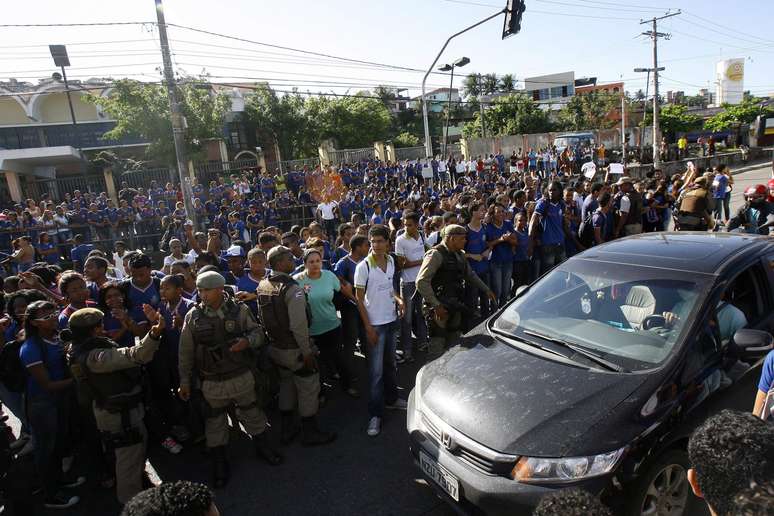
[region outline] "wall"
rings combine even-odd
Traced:
[[[22,106],[13,98],[0,98],[0,125],[12,125],[29,124],[30,122]]]
[[[53,93],[47,95],[41,102],[40,109],[41,123],[71,122],[71,115],[69,109],[67,98],[65,93]],[[71,93],[72,101],[76,117],[76,121],[96,121],[101,120],[97,115],[96,106],[82,101],[79,94],[75,93]]]

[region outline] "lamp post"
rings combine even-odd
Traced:
[[[442,149],[442,158],[445,159],[447,152],[448,132],[452,102],[452,95],[454,75],[454,69],[457,67],[462,67],[470,63],[470,59],[466,57],[462,57],[450,64],[446,64],[438,69],[440,71],[451,72],[447,114],[445,124],[444,137]]]
[[[56,66],[61,67],[62,76],[65,86],[68,103],[72,121],[74,128],[74,136],[77,148],[80,149],[80,139],[77,128],[77,124],[71,97],[69,85],[66,75],[65,68],[70,66],[69,59],[65,45],[49,45],[50,52]]]
[[[658,91],[656,87],[654,96],[653,107],[653,156],[654,170],[659,163],[659,153],[658,146],[660,142],[658,141],[659,129],[659,124],[658,111],[659,107],[658,102]],[[654,72],[654,80],[657,76],[655,74],[659,71],[663,71],[666,67],[661,67],[657,68],[635,68],[633,71],[637,73],[648,73],[648,79],[646,85],[646,97],[645,102],[647,102],[647,91],[650,81],[650,73]],[[641,145],[641,157],[640,161],[642,162],[643,149],[644,145]],[[645,113],[643,111],[643,127]]]

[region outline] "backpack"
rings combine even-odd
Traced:
[[[580,223],[578,230],[578,239],[583,246],[587,248],[593,246],[595,241],[594,235],[593,218],[594,212],[587,214],[586,218]]]

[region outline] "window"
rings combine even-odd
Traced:
[[[563,97],[567,97],[568,95],[568,87],[566,86],[562,86],[561,91],[561,96]]]
[[[618,93],[620,91],[618,87],[614,87],[616,88],[613,88],[613,92],[616,93]]]
[[[538,90],[533,90],[532,92],[532,96],[534,101],[539,101],[540,99],[540,91]]]
[[[550,93],[550,97],[553,98],[558,98],[566,95],[563,94],[563,88],[565,88],[560,86],[556,86],[551,88]]]

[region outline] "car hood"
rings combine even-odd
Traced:
[[[614,409],[645,381],[645,374],[623,374],[595,371],[540,357],[517,348],[484,333],[464,337],[461,345],[452,348],[440,358],[426,365],[422,372],[420,390],[422,407],[429,410],[445,423],[474,440],[494,450],[508,454],[553,457],[580,455],[610,451],[611,439],[605,441],[605,450],[596,451],[594,443],[580,438],[602,418],[615,419]]]

